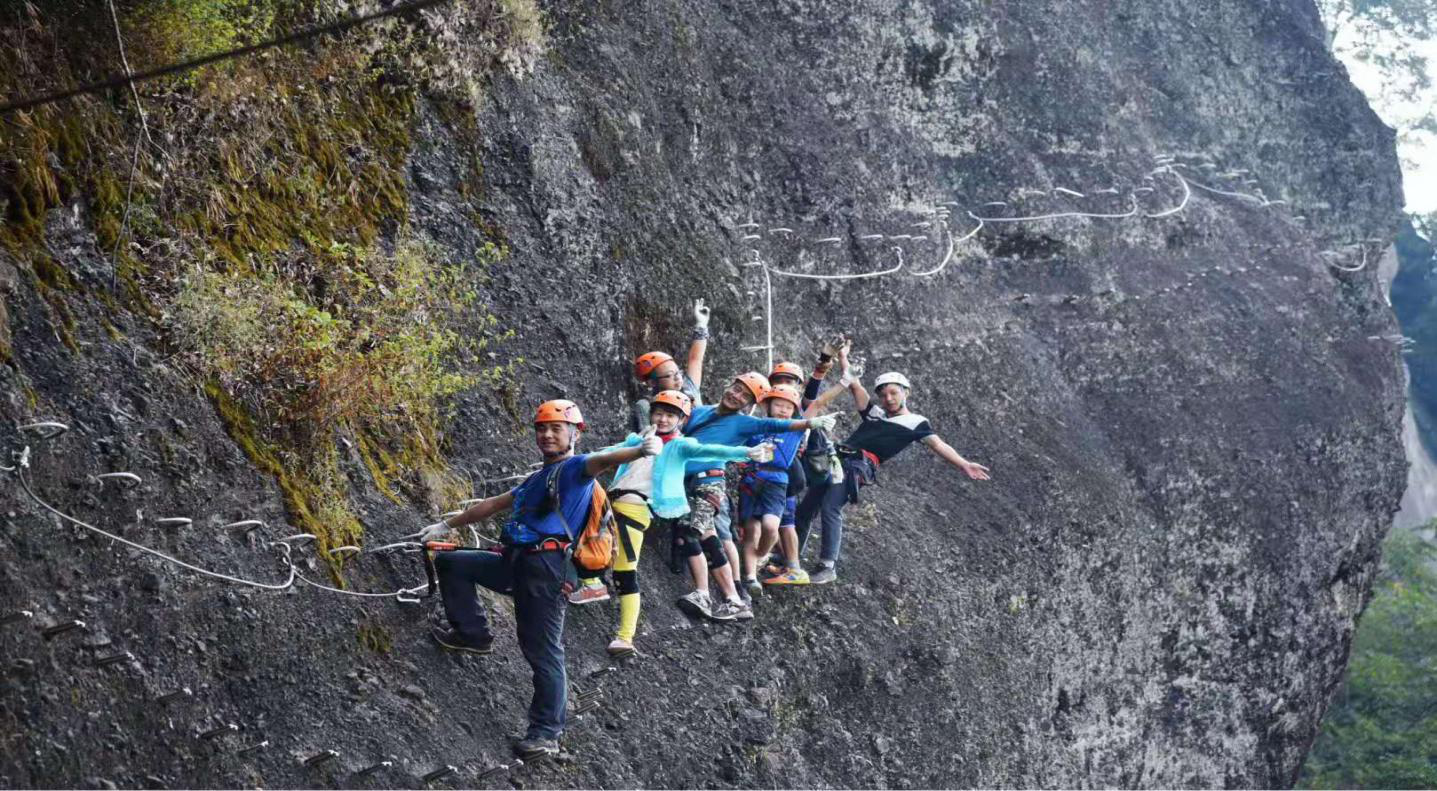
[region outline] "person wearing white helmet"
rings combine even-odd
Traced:
[[[974,480],[989,480],[989,468],[966,459],[938,436],[926,418],[909,410],[906,403],[913,385],[901,372],[883,373],[875,381],[873,398],[850,370],[848,359],[849,344],[845,343],[838,350],[840,369],[843,373],[840,383],[853,395],[861,420],[860,426],[838,447],[843,467],[843,481],[812,484],[795,514],[800,548],[806,542],[813,518],[819,515],[823,529],[819,569],[810,575],[812,585],[836,581],[835,566],[840,554],[842,535],[842,509],[845,504],[858,501],[860,487],[875,481],[878,467],[915,442],[921,442],[941,458]]]

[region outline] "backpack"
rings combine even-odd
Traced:
[[[571,542],[567,553],[579,570],[597,574],[611,567],[615,549],[614,517],[607,494],[601,485],[593,485],[591,503],[587,518],[577,535],[567,522],[557,488],[558,469],[549,475],[547,485],[548,495],[554,504],[562,525]]]

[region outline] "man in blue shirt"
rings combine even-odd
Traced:
[[[445,648],[482,654],[491,652],[493,639],[475,584],[513,597],[517,636],[521,651],[533,670],[534,692],[529,710],[529,725],[525,738],[515,745],[516,754],[525,759],[558,753],[558,738],[564,727],[567,689],[562,638],[566,604],[576,576],[566,549],[588,521],[595,476],[620,465],[659,453],[663,443],[656,437],[648,437],[638,445],[585,455],[573,454],[585,424],[578,408],[572,401],[558,400],[543,403],[534,417],[536,441],[545,465],[509,492],[479,501],[461,513],[423,529],[420,540],[436,540],[454,528],[480,521],[507,509],[512,513],[501,534],[504,551],[439,551],[434,557],[448,626],[433,626],[432,635]]]
[[[704,555],[708,563],[691,561],[689,565],[693,578],[694,590],[679,599],[679,606],[689,612],[720,620],[748,619],[753,617],[751,608],[738,596],[733,570],[717,533],[716,520],[727,499],[724,470],[698,460],[686,466],[686,488],[691,514],[683,530],[681,552],[692,559]],[[799,431],[811,428],[832,429],[837,416],[829,415],[803,420],[787,420],[753,417],[742,413],[768,392],[768,380],[758,372],[748,372],[737,376],[725,391],[719,404],[694,408],[683,433],[703,444],[742,445],[760,434]],[[723,594],[725,600],[716,605],[711,604],[709,592],[710,574]]]

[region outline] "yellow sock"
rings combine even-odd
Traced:
[[[636,632],[640,613],[640,593],[619,595],[619,607],[620,611],[619,624],[616,634],[617,638],[632,643]]]

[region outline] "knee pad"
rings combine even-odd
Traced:
[[[722,541],[715,535],[702,540],[701,545],[703,554],[707,557],[708,565],[711,570],[723,567],[728,564],[728,559],[722,545]]]
[[[680,553],[684,558],[698,556],[704,552],[698,540],[691,538],[681,539],[679,545]]]
[[[640,590],[637,571],[615,571],[613,574],[615,584],[618,591],[619,595],[638,594]]]

